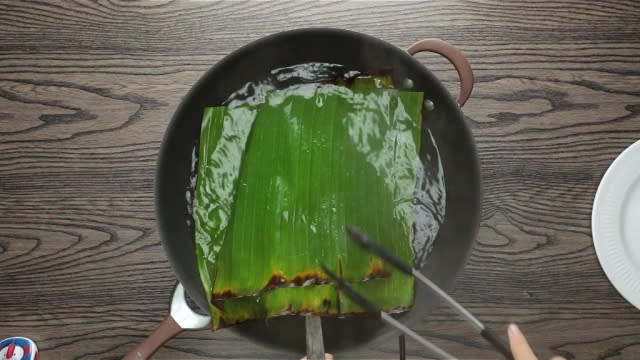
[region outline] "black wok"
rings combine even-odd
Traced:
[[[446,197],[446,215],[426,264],[421,271],[445,290],[450,290],[456,276],[463,267],[473,243],[478,224],[481,198],[478,161],[472,136],[459,109],[469,96],[473,82],[471,71],[461,53],[450,45],[438,40],[424,40],[415,44],[408,52],[430,51],[442,54],[453,63],[461,77],[462,90],[457,104],[432,73],[405,51],[371,36],[344,30],[315,28],[283,32],[260,39],[245,46],[226,57],[210,69],[193,87],[177,110],[166,132],[158,163],[156,195],[157,212],[160,235],[167,255],[176,275],[188,294],[202,310],[208,312],[208,302],[203,291],[196,264],[193,233],[185,190],[189,188],[193,149],[199,138],[203,107],[221,104],[230,94],[248,82],[266,78],[271,70],[302,63],[318,62],[339,64],[365,72],[388,68],[393,69],[394,79],[411,78],[415,90],[424,92],[435,105],[423,124],[432,134],[439,149],[445,175]],[[231,328],[235,332],[248,339],[262,344],[303,354],[305,349],[304,318],[299,316],[285,316],[263,321],[250,322]],[[393,330],[374,317],[353,318],[322,318],[326,351],[334,353],[364,345],[382,336],[392,334]],[[409,325],[424,318],[437,300],[428,296],[425,289],[418,287],[414,308],[409,312],[397,316],[399,320]]]

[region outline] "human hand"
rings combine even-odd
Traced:
[[[514,360],[538,360],[538,359],[531,348],[526,339],[520,330],[515,324],[511,324],[508,328],[508,334],[510,347],[514,358]],[[333,356],[330,354],[325,354],[325,360],[334,360]],[[549,360],[567,360],[564,358],[559,356],[555,356]],[[306,356],[300,360],[307,360]]]
[[[511,324],[508,328],[508,334],[510,346],[514,359],[515,360],[538,360],[538,359],[531,348],[526,339],[516,324]],[[564,358],[559,356],[555,356],[550,360],[567,360]]]
[[[333,355],[326,353],[325,354],[325,360],[334,360],[334,359]],[[307,357],[306,356],[299,360],[307,360]]]

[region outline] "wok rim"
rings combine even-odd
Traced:
[[[157,219],[157,227],[163,248],[172,270],[180,282],[184,283],[182,272],[177,265],[180,261],[175,260],[169,245],[172,240],[166,228],[170,211],[166,210],[162,203],[162,174],[171,150],[168,144],[185,113],[189,100],[195,96],[206,87],[209,80],[226,65],[251,52],[254,47],[288,36],[310,34],[323,35],[341,35],[360,38],[368,42],[372,42],[396,49],[397,56],[403,57],[420,66],[422,70],[435,81],[434,85],[444,89],[442,83],[421,63],[403,50],[383,40],[363,33],[342,29],[322,27],[313,27],[289,30],[275,33],[254,40],[245,44],[224,57],[215,63],[204,72],[184,96],[175,110],[164,133],[157,160],[154,184],[155,211]],[[453,116],[459,117],[463,125],[464,137],[469,139],[470,152],[467,154],[471,159],[472,170],[477,180],[471,185],[475,194],[473,201],[477,205],[473,210],[471,236],[465,249],[457,249],[460,253],[460,264],[450,272],[449,280],[441,286],[446,292],[450,292],[467,264],[475,244],[481,218],[483,193],[479,159],[476,145],[470,128],[460,108],[456,105]],[[185,285],[185,291],[198,305],[202,310],[209,314],[208,302],[201,288],[199,276],[196,280],[200,286],[201,294],[193,294],[193,288]],[[404,322],[407,326],[423,319],[415,317]],[[237,334],[243,335],[239,330],[237,325],[229,328]],[[454,103],[453,97],[449,94],[448,99]],[[439,234],[434,243],[437,247]],[[260,344],[271,345],[264,341]],[[379,339],[385,336],[379,336],[373,339]],[[367,342],[358,347],[366,346]],[[447,183],[445,173],[445,184]]]

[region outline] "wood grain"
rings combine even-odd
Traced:
[[[501,331],[509,321],[518,322],[544,359],[555,351],[571,359],[631,359],[640,357],[640,312],[627,303],[608,282],[599,265],[592,246],[590,223],[591,202],[602,174],[618,153],[640,137],[640,7],[635,0],[597,1],[563,0],[414,2],[250,2],[0,1],[0,338],[19,334],[33,338],[42,350],[41,359],[117,359],[149,333],[165,314],[174,278],[156,234],[153,192],[155,161],[168,120],[185,93],[207,68],[244,43],[281,30],[311,26],[332,26],[365,32],[403,48],[424,37],[438,37],[457,45],[466,53],[475,71],[477,85],[464,110],[477,141],[484,184],[484,206],[478,242],[453,295],[480,318]],[[156,359],[294,359],[293,355],[248,343],[229,331],[185,332],[158,352]],[[415,329],[449,351],[465,359],[492,359],[498,356],[449,310],[443,308]],[[420,53],[419,58],[456,94],[458,77],[445,60]],[[353,359],[395,359],[398,344],[394,340],[342,357]],[[406,347],[411,358],[423,358],[424,351],[410,340]]]

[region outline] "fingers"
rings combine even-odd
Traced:
[[[510,346],[513,355],[515,360],[538,360],[528,343],[526,339],[518,327],[514,324],[510,324],[508,328],[508,334]]]
[[[334,360],[334,358],[332,354],[325,353],[325,360]],[[306,356],[300,359],[301,360],[307,360],[307,357]]]
[[[567,359],[561,356],[555,356],[550,359],[551,360],[567,360]]]

